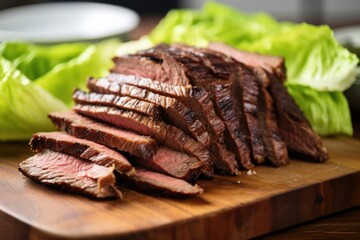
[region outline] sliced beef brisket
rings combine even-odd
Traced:
[[[160,106],[165,110],[163,112],[166,116],[168,122],[176,126],[184,131],[192,137],[206,146],[209,146],[210,142],[210,138],[208,133],[204,125],[196,118],[196,114],[182,103],[178,101],[174,98],[166,97],[138,87],[126,84],[119,84],[118,82],[110,81],[105,78],[101,78],[97,80],[95,79],[89,79],[87,85],[90,90],[95,92],[116,94],[122,96],[128,96],[142,100],[146,101],[151,102]]]
[[[221,81],[213,74],[209,68],[205,67],[201,59],[197,56],[189,52],[176,48],[165,45],[161,45],[150,50],[140,53],[147,56],[161,59],[165,54],[167,57],[162,59],[165,63],[169,58],[173,59],[170,63],[179,65],[178,68],[182,68],[186,75],[190,80],[191,84],[205,89],[209,92],[211,99],[214,104],[215,110],[218,116],[223,120],[226,129],[227,143],[228,147],[234,152],[239,162],[243,167],[248,168],[252,167],[250,159],[249,149],[245,138],[245,134],[241,131],[238,117],[235,111],[233,102],[230,96],[231,88],[225,81]]]
[[[169,45],[165,44],[160,44],[152,48],[138,52],[139,53],[132,55],[135,56],[146,57],[158,62],[161,63],[162,67],[168,78],[168,82],[164,82],[173,85],[185,86],[191,84],[191,82],[183,68],[173,57],[166,52],[166,51],[169,47]],[[157,79],[155,80],[159,80],[161,79]]]
[[[239,163],[243,168],[248,169],[253,167],[253,164],[251,163],[250,150],[249,146],[247,142],[246,134],[240,126],[239,115],[235,112],[234,108],[234,104],[231,98],[230,91],[231,93],[231,84],[213,84],[210,89],[212,92],[214,104],[216,106],[216,110],[219,115],[223,120],[225,124],[226,128],[225,135],[227,140],[226,142],[228,147],[235,155]]]
[[[152,194],[161,194],[174,197],[187,196],[195,195],[203,193],[203,189],[198,185],[194,185],[194,186],[183,180],[171,177],[163,174],[150,171],[140,168],[136,168],[137,175],[131,176],[120,176],[121,180],[126,182],[129,185],[140,191]]]
[[[262,137],[263,132],[260,126],[258,118],[260,104],[259,103],[259,84],[257,79],[251,71],[251,70],[239,63],[235,65],[237,65],[237,70],[238,76],[233,82],[232,94],[234,101],[237,105],[240,113],[240,117],[246,124],[246,129],[248,137],[252,152],[253,160],[258,164],[262,164],[265,160],[265,156],[266,156],[264,143]]]
[[[164,83],[170,82],[167,74],[164,70],[160,62],[155,63],[154,60],[144,57],[136,56],[138,57],[130,56],[121,56],[113,58],[113,62],[117,65],[109,71],[114,72],[122,73],[126,75],[140,76],[152,79],[159,79],[160,82],[166,82]]]
[[[263,141],[265,145],[267,155],[267,159],[276,166],[281,166],[289,163],[289,159],[288,155],[287,146],[282,137],[280,130],[278,126],[277,121],[274,104],[273,100],[268,90],[269,85],[270,83],[266,71],[260,68],[255,68],[254,71],[259,80],[260,85],[259,112],[259,117],[262,133]]]
[[[275,74],[283,83],[286,78],[286,71],[284,58],[276,56],[266,55],[249,52],[239,50],[222,43],[210,43],[208,46],[209,49],[223,53],[226,55],[230,56],[238,61],[243,63],[251,67],[259,67],[267,71],[267,72]]]
[[[207,66],[218,78],[227,82],[227,84],[231,85],[231,96],[234,104],[233,109],[238,115],[240,122],[245,124],[240,124],[240,131],[246,133],[251,150],[253,159],[257,164],[265,162],[265,150],[261,135],[260,127],[257,116],[258,112],[258,103],[259,89],[257,80],[253,73],[244,65],[218,52],[215,52],[211,50],[202,48],[196,48],[180,45],[176,45],[180,48],[187,51],[188,55],[192,54],[202,60],[203,64]]]
[[[232,175],[237,174],[238,165],[236,162],[233,154],[225,149],[225,147],[218,143],[224,143],[224,129],[225,127],[223,122],[215,113],[213,104],[210,99],[205,89],[199,87],[183,86],[178,86],[151,80],[151,79],[112,73],[107,78],[108,80],[118,84],[126,84],[140,87],[141,88],[146,89],[164,96],[169,96],[177,99],[195,112],[202,123],[204,123],[210,134],[212,141],[210,149],[211,153],[214,157],[215,161],[214,163],[216,168],[223,173]],[[159,64],[154,61],[154,65]],[[140,69],[138,75],[141,75]],[[132,67],[136,69],[136,66]]]
[[[65,154],[48,150],[45,150],[21,162],[19,170],[26,176],[42,184],[85,195],[92,198],[122,198],[121,192],[115,188],[115,177],[113,173],[113,168],[106,167],[98,165],[90,161],[85,161],[79,158]]]
[[[280,127],[280,131],[285,141],[290,152],[298,154],[307,159],[319,162],[325,162],[329,157],[326,149],[323,145],[320,137],[312,130],[311,126],[300,109],[283,84],[275,75],[269,74],[270,81],[269,90],[272,97],[275,103],[278,123]]]
[[[245,112],[246,113],[246,108],[249,108],[247,98],[249,101],[249,88],[252,94],[256,88],[259,96],[260,104],[253,105],[256,109],[255,113],[259,110],[259,114],[253,114],[257,116],[260,122],[261,128],[253,128],[261,130],[256,136],[260,138],[262,133],[262,138],[266,151],[267,157],[274,165],[278,166],[286,164],[289,161],[285,143],[282,138],[277,125],[275,112],[272,99],[267,89],[269,84],[269,80],[267,76],[267,71],[271,71],[281,77],[284,82],[286,76],[284,59],[280,57],[272,56],[240,51],[226,45],[219,43],[214,43],[209,45],[209,49],[217,50],[230,56],[240,62],[239,65],[242,66],[239,70],[249,76],[249,71],[242,63],[243,63],[249,66],[254,74],[251,78],[252,81],[244,81],[243,79],[243,84],[248,91],[242,91],[244,97],[241,102],[244,102]],[[258,82],[256,78],[259,80],[259,86],[249,86],[249,83],[253,85]],[[249,127],[253,125],[254,121],[247,121]],[[248,132],[256,133],[256,130]],[[261,106],[258,110],[256,106]],[[245,78],[249,80],[249,77]]]
[[[80,114],[103,121],[107,122],[118,127],[136,132],[136,133],[153,137],[161,144],[163,144],[175,150],[183,151],[193,156],[197,157],[200,161],[210,162],[210,155],[206,148],[200,143],[194,140],[178,128],[153,119],[144,115],[139,114],[135,112],[123,110],[105,106],[84,105],[78,104],[73,109]]]
[[[173,150],[162,145],[157,151],[155,155],[150,159],[146,160],[137,158],[131,160],[138,166],[140,166],[150,170],[162,173],[177,178],[182,179],[188,182],[195,183],[198,178],[205,163],[201,161],[198,161],[197,157],[192,157],[185,153]]]
[[[77,138],[67,134],[64,132],[40,132],[33,135],[30,141],[30,146],[33,151],[38,153],[44,150],[49,149],[53,151],[59,152],[67,154],[87,160],[91,161],[99,165],[109,167],[114,166],[116,170],[122,173],[130,175],[135,173],[134,169],[129,162],[123,155],[118,152],[99,144],[92,141]]]
[[[190,86],[183,86],[173,85],[161,82],[161,78],[159,79],[155,78],[157,81],[147,78],[141,77],[142,73],[139,69],[138,74],[140,76],[135,76],[112,73],[105,78],[117,84],[126,84],[134,86],[151,91],[160,95],[177,99],[179,101],[195,112],[197,116],[206,127],[210,133],[214,134],[216,141],[223,142],[224,140],[224,124],[220,118],[215,113],[213,105],[207,92],[203,88]],[[133,69],[137,69],[137,66],[132,66]],[[154,66],[159,64],[154,62]]]
[[[119,96],[112,94],[101,94],[93,92],[87,93],[81,90],[76,90],[73,95],[73,100],[76,102],[74,103],[91,104],[97,105],[114,106],[122,109],[134,111],[144,114],[158,120],[162,119],[161,118],[161,108],[156,104],[126,96]]]
[[[64,112],[58,112],[50,113],[49,117],[54,124],[61,130],[65,131],[71,135],[76,136],[74,137],[85,139],[96,142],[100,144],[126,152],[134,156],[145,159],[151,158],[155,153],[157,149],[157,144],[155,140],[147,136],[139,135],[135,133],[117,128],[103,123],[97,122],[82,116],[72,111],[66,111]]]
[[[134,71],[137,70],[137,75],[127,75],[121,71],[117,72],[113,72],[106,77],[106,78],[119,84],[126,84],[134,86],[140,87],[161,95],[175,98],[179,96],[188,96],[190,91],[192,87],[191,85],[174,85],[163,82],[161,82],[161,78],[147,78],[145,73],[141,72],[138,64],[131,67]],[[153,64],[155,66],[160,65],[154,61]],[[136,59],[136,56],[131,57]],[[126,58],[129,59],[130,57]]]

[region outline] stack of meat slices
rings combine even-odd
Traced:
[[[109,75],[100,79],[90,78],[87,85],[90,92],[76,90],[72,96],[76,104],[72,111],[52,113],[48,116],[61,132],[35,134],[30,143],[32,150],[38,154],[20,163],[20,171],[32,179],[51,186],[58,186],[67,190],[81,193],[95,198],[122,197],[116,185],[116,179],[140,190],[173,195],[194,195],[204,192],[196,183],[199,177],[212,178],[215,173],[227,175],[237,175],[240,169],[249,169],[258,164],[268,163],[277,167],[289,163],[288,151],[307,160],[323,162],[328,159],[327,150],[323,147],[320,137],[312,130],[310,125],[284,86],[286,76],[283,58],[241,52],[221,43],[213,43],[206,49],[180,45],[171,45],[162,44],[138,53],[114,58],[115,66]]]

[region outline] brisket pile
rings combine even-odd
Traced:
[[[284,86],[286,76],[284,60],[278,57],[242,52],[220,43],[211,43],[207,49],[180,45],[172,45],[160,44],[150,49],[133,54],[114,58],[115,65],[108,76],[97,79],[89,78],[87,85],[90,92],[75,90],[73,97],[75,105],[71,111],[51,113],[49,117],[61,132],[43,133],[34,134],[30,142],[31,149],[37,154],[20,163],[20,171],[25,175],[43,184],[83,194],[95,198],[118,198],[122,196],[117,183],[150,193],[183,196],[200,194],[204,190],[195,183],[201,177],[212,178],[215,173],[227,175],[237,175],[239,171],[249,169],[258,164],[270,164],[278,167],[289,163],[288,152],[307,160],[323,162],[329,158],[319,136],[312,129],[309,123]]]

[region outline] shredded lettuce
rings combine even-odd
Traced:
[[[287,82],[289,91],[296,101],[317,132],[323,135],[338,134],[352,135],[352,129],[350,113],[347,101],[342,92],[351,86],[355,79],[355,68],[359,61],[357,57],[339,44],[334,38],[332,30],[327,26],[316,26],[304,23],[298,24],[287,22],[279,22],[269,15],[265,13],[248,14],[234,9],[225,5],[214,2],[206,2],[201,10],[174,10],[169,12],[149,35],[150,40],[155,44],[162,42],[171,43],[179,42],[202,47],[206,47],[209,42],[216,41],[222,42],[243,50],[281,56],[285,58],[287,70]]]
[[[43,46],[22,42],[4,42],[0,44],[0,141],[13,140],[25,140],[30,138],[32,133],[40,131],[50,131],[55,129],[47,117],[48,112],[68,109],[73,103],[71,99],[72,93],[75,88],[84,88],[85,86],[87,77],[91,76],[98,77],[106,74],[112,63],[111,58],[115,55],[120,43],[116,40],[108,40],[97,44],[81,43],[72,43],[50,46]]]

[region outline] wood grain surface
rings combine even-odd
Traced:
[[[20,161],[31,155],[27,145],[14,143],[0,144],[0,239],[103,239],[107,238],[128,239],[248,239],[345,209],[360,205],[360,141],[349,138],[339,137],[324,140],[331,157],[330,161],[324,164],[319,164],[292,160],[290,165],[280,168],[265,166],[255,167],[256,174],[248,176],[244,171],[239,177],[217,177],[212,181],[200,181],[199,184],[205,188],[205,193],[197,197],[177,199],[146,195],[122,188],[124,193],[124,200],[95,201],[79,196],[64,193],[38,185],[22,176],[17,170]]]

